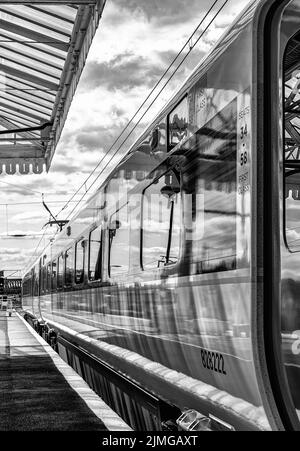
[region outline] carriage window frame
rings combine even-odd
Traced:
[[[163,264],[163,260],[161,266],[158,260],[158,268],[153,268],[147,267],[144,263],[144,235],[145,231],[144,226],[144,213],[145,193],[151,186],[156,184],[171,171],[174,169],[170,168],[162,174],[157,177],[148,185],[144,189],[142,193],[141,208],[141,216],[140,239],[140,264],[142,271],[147,272],[159,270],[159,271],[174,270],[180,263],[182,256],[182,219],[181,217],[180,237],[178,257],[176,262],[172,263],[167,262]],[[169,242],[170,238],[172,243],[172,234],[170,235],[170,230],[168,230],[169,235],[166,248],[166,253],[169,246]],[[183,207],[182,203],[182,199],[180,197],[181,207]],[[180,190],[179,196],[181,193],[181,185]],[[180,179],[179,184],[180,186]],[[169,217],[170,220],[170,214]]]
[[[95,227],[91,230],[89,234],[88,247],[88,279],[89,283],[92,283],[101,282],[103,277],[103,260],[102,262],[103,256],[103,229],[102,225],[100,225]],[[100,273],[100,278],[98,279],[93,279],[90,277],[91,269],[91,242],[92,244],[91,238],[92,234],[99,229],[100,233],[100,240],[101,238],[100,247],[101,262]]]
[[[80,238],[75,244],[74,263],[74,279],[75,285],[81,285],[84,283],[85,267],[85,241],[86,241],[84,237]],[[81,277],[79,281],[77,281],[77,275],[78,255],[78,246],[81,245],[82,249],[82,259],[81,264],[82,262],[82,268],[80,269],[82,273]]]

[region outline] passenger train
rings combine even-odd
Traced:
[[[63,229],[23,277],[23,311],[28,322],[45,337],[66,361],[76,369],[95,391],[136,430],[300,430],[300,73],[300,0],[262,0],[251,2],[206,58],[200,64],[97,190],[84,207]]]

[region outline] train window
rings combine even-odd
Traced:
[[[44,265],[41,269],[41,276],[42,284],[41,289],[43,293],[46,291],[46,268]]]
[[[89,242],[89,255],[88,272],[88,276],[90,281],[94,281],[101,280],[102,245],[102,229],[100,225],[90,233]]]
[[[171,113],[168,118],[169,138],[169,150],[176,146],[182,141],[188,137],[188,128],[189,122],[188,117],[188,97],[187,95]]]
[[[57,266],[57,288],[62,288],[63,286],[63,255],[61,255],[58,257]]]
[[[56,290],[57,286],[57,262],[55,261],[53,261],[51,265],[52,269],[51,274],[51,288],[52,290]]]
[[[29,296],[31,293],[31,281],[30,274],[28,274],[25,276],[27,279],[27,280],[25,279],[23,283],[23,296]]]
[[[185,216],[184,220],[186,240],[186,258],[192,263],[194,273],[202,273],[217,272],[236,269],[237,265],[237,154],[237,100],[234,100],[222,109],[199,129],[187,154],[182,176],[184,206]]]
[[[72,248],[71,248],[65,252],[64,264],[65,262],[64,268],[65,280],[65,284],[67,287],[72,286],[73,282],[73,278],[74,258],[74,252]]]
[[[38,276],[39,272],[38,266],[34,268],[34,281],[33,294],[34,296],[38,296],[39,294],[39,280]]]
[[[180,245],[181,215],[181,202],[179,181],[174,173],[168,173],[152,184],[144,191],[142,213],[142,260],[144,269],[152,269],[174,264],[178,261]]]
[[[42,268],[40,268],[39,277],[39,289],[40,291],[38,292],[42,293],[43,291],[43,283],[42,272]]]
[[[282,78],[284,97],[283,105],[284,115],[284,169],[285,195],[284,203],[285,209],[283,235],[285,235],[285,243],[287,248],[281,247],[281,297],[280,302],[281,312],[282,351],[284,366],[290,391],[299,418],[300,420],[300,389],[299,378],[300,356],[300,313],[299,290],[299,263],[300,241],[300,116],[299,112],[300,96],[300,54],[299,50],[300,32],[296,30],[299,26],[298,12],[300,5],[298,1],[290,4],[283,16],[282,37],[284,56],[284,73]],[[292,36],[285,46],[287,36]]]
[[[79,284],[83,283],[84,279],[84,267],[85,247],[85,241],[83,238],[82,240],[76,243],[75,252],[75,284]]]
[[[46,275],[46,290],[49,291],[51,290],[51,263],[49,263],[47,264]]]
[[[295,52],[295,48],[299,46],[300,32],[293,37],[288,46],[286,51],[285,62],[286,70],[284,91],[285,93],[285,193],[286,203],[285,226],[286,240],[288,247],[291,252],[300,252],[300,156],[300,142],[299,115],[298,108],[300,100],[300,69],[299,60],[298,58],[295,65],[290,64],[294,58],[299,57]]]
[[[288,247],[291,252],[299,252],[300,250],[300,185],[300,172],[296,172],[294,169],[290,171],[286,171],[285,190],[286,188],[286,219],[285,223],[286,231],[286,242]]]
[[[152,131],[151,136],[150,147],[151,145],[151,152],[156,153],[165,153],[166,151],[166,144],[167,146],[166,140],[167,142],[166,135],[166,124],[163,120],[161,123],[156,125],[155,129]]]
[[[109,226],[109,271],[110,277],[124,273],[127,273],[129,270],[129,227],[128,208],[127,204],[120,209],[114,214],[111,216]]]

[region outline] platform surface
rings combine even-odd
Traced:
[[[110,430],[127,431],[131,430],[88,386],[78,374],[64,362],[46,342],[14,311],[10,318],[6,312],[0,310],[0,431],[106,431]]]

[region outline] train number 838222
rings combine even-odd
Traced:
[[[202,363],[205,369],[207,369],[227,376],[227,372],[225,370],[225,361],[223,355],[219,353],[207,351],[205,350],[201,350],[201,353]]]

